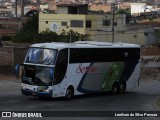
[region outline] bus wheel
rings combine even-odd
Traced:
[[[112,91],[111,89],[112,94],[116,94],[118,91],[119,86],[117,82],[115,82],[112,87]]]
[[[125,82],[121,82],[119,86],[119,93],[124,93],[126,89],[126,82],[124,81]]]
[[[70,86],[71,87],[68,87],[66,91],[66,95],[65,98],[67,99],[71,99],[73,97],[74,93],[74,88]]]

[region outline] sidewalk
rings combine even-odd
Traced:
[[[17,79],[16,76],[17,75],[6,75],[0,74],[0,80],[13,80]]]

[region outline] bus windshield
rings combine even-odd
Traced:
[[[34,47],[30,48],[29,49],[24,62],[27,63],[39,64],[48,65],[54,65],[55,60],[57,52],[58,51],[54,49],[40,48],[32,48]]]

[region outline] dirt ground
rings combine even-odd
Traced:
[[[145,57],[141,59],[141,73],[140,74],[141,80],[160,80],[160,61],[156,62],[158,61],[156,61],[154,56],[152,57],[153,56],[149,57]]]
[[[140,77],[141,75],[141,80],[160,80],[160,68],[156,67],[141,67],[141,72]]]

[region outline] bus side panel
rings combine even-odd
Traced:
[[[138,63],[135,68],[132,74],[128,80],[126,84],[127,84],[127,88],[125,89],[130,89],[138,86],[138,83],[140,79],[140,63]]]
[[[112,89],[112,84],[116,81],[119,83],[123,81],[126,81],[128,89],[134,87],[136,84],[139,78],[140,71],[139,54],[139,48],[137,49],[122,49],[120,52],[116,49],[111,52],[115,54],[110,57],[109,54],[103,53],[105,54],[103,55],[107,55],[105,59],[103,59],[104,56],[102,55],[102,59],[97,59],[99,60],[91,63],[88,62],[95,60],[90,60],[87,56],[84,60],[82,55],[81,55],[76,58],[73,57],[70,61],[67,68],[67,72],[64,78],[57,89],[60,88],[62,89],[56,94],[60,94],[57,96],[64,96],[67,88],[71,85],[74,87],[74,95],[90,93],[94,93],[102,91],[108,91]],[[81,51],[77,52],[81,54]],[[82,59],[81,63],[79,63],[81,59]],[[78,54],[74,54],[72,55],[76,55]],[[56,87],[57,85],[53,86]],[[84,56],[84,51],[83,54]]]
[[[55,90],[55,92],[53,92],[53,97],[58,97],[65,96],[66,91],[67,89],[70,85],[74,87],[74,95],[79,95],[84,93],[77,91],[77,88],[81,80],[84,75],[86,70],[85,69],[86,67],[90,65],[90,63],[75,63],[73,64],[68,64],[67,71],[65,76],[61,83],[58,84],[53,86]]]
[[[92,63],[82,63],[72,64],[68,64],[67,72],[64,78],[60,84],[56,85],[54,85],[54,89],[59,90],[52,93],[55,94],[52,96],[56,97],[65,96],[65,92],[69,85],[72,85],[74,88],[74,94],[77,95],[82,94],[95,93],[103,91],[107,91],[111,90],[112,86],[115,81],[119,82],[126,81],[127,85],[127,89],[133,88],[133,87],[137,86],[138,78],[139,80],[140,68],[140,63],[138,63],[138,61],[125,61],[121,62],[112,62]]]
[[[111,69],[113,63],[112,62],[108,62],[106,63],[91,63],[90,66],[87,67],[91,69],[91,70],[86,71],[81,80],[78,86],[77,90],[83,93],[91,93],[100,92],[102,87],[102,85],[104,81],[105,73],[106,75],[109,70],[110,69]],[[92,69],[95,68],[95,69],[93,72]]]
[[[127,62],[115,62],[97,63],[92,64],[88,67],[97,67],[96,72],[86,72],[83,76],[79,84],[77,89],[79,92],[86,93],[91,93],[103,91],[108,91],[112,89],[112,86],[116,80],[119,83],[123,81],[130,81],[126,83],[130,83],[128,88],[134,87],[135,86],[137,81],[138,81],[139,72],[138,70],[139,66],[138,61],[129,61]],[[136,66],[136,70],[135,68]]]

